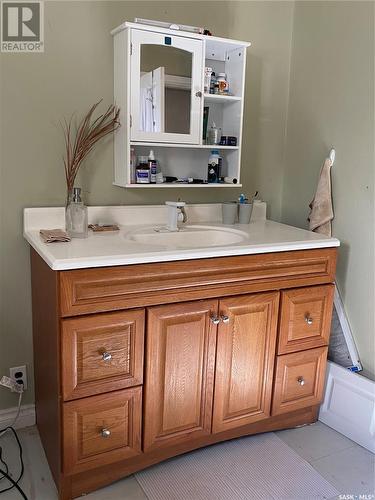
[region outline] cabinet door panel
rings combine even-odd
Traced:
[[[148,310],[147,346],[146,355],[145,409],[144,450],[176,444],[198,436],[209,434],[211,430],[213,383],[217,327],[211,322],[210,317],[217,314],[217,301],[198,301],[167,306],[154,307]]]
[[[218,329],[213,424],[213,433],[242,426],[270,416],[271,392],[277,328],[277,317],[279,297],[278,291],[271,293],[248,295],[221,300],[219,304],[220,316],[230,318],[228,323],[221,322]]]
[[[203,45],[201,40],[197,40],[176,34],[168,37],[161,33],[151,32],[133,29],[131,33],[132,53],[130,60],[131,101],[130,103],[132,122],[130,132],[132,141],[142,141],[199,144],[201,135],[202,111],[202,67]]]

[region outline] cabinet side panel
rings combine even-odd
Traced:
[[[129,42],[129,30],[124,30],[114,36],[114,102],[120,109],[120,119],[121,127],[114,134],[114,185],[124,186],[130,182],[129,171],[129,127],[130,125],[128,103],[128,83],[129,75],[128,70],[130,45]]]
[[[58,303],[58,283],[59,277],[57,272],[50,269],[37,253],[31,248],[32,297],[33,323],[34,376],[35,381],[36,419],[37,425],[47,458],[55,481],[59,485],[61,467],[60,463],[61,457],[60,426],[60,381],[59,328]]]

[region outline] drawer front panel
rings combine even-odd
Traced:
[[[334,288],[333,284],[328,285],[302,288],[290,290],[282,292],[280,327],[279,334],[278,353],[283,354],[316,347],[327,345],[329,341],[333,304]]]
[[[226,296],[274,289],[298,287],[302,284],[311,285],[333,282],[334,278],[337,252],[335,248],[330,248],[276,253],[167,262],[103,268],[66,271],[60,272],[61,312],[62,317],[91,313],[207,298]]]
[[[64,400],[68,400],[142,384],[143,380],[144,320],[144,310],[134,310],[62,320],[62,355],[63,363],[62,380]]]
[[[322,398],[324,386],[324,379],[328,347],[323,347],[301,352],[279,356],[277,360],[272,411],[272,415],[276,415],[300,409],[304,407],[320,404]]]
[[[64,403],[63,408],[63,427],[64,437],[63,444],[64,448],[63,459],[64,472],[68,474],[80,472],[141,454],[141,401],[142,387],[138,387],[107,394]]]

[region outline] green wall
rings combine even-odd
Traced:
[[[23,207],[63,205],[65,198],[65,183],[62,163],[63,139],[59,121],[75,112],[79,116],[93,103],[103,97],[105,106],[113,101],[113,60],[111,29],[125,21],[140,17],[207,26],[218,36],[247,40],[253,43],[248,52],[243,161],[242,162],[244,191],[250,193],[257,188],[269,205],[269,215],[274,219],[281,218],[281,188],[286,121],[293,10],[293,2],[247,2],[177,1],[169,2],[85,1],[79,2],[45,1],[45,54],[1,54],[0,77],[1,86],[0,111],[1,143],[1,194],[0,229],[3,236],[0,247],[0,296],[1,300],[0,331],[0,376],[8,373],[9,367],[27,363],[30,383],[24,402],[33,402],[32,365],[32,335],[29,260],[29,249],[22,236],[22,211]],[[164,190],[147,191],[147,199],[142,190],[126,190],[112,185],[112,144],[110,138],[98,147],[87,161],[81,180],[88,204],[163,204],[167,196]],[[239,190],[176,189],[172,194],[189,202],[217,202],[238,196]],[[16,396],[0,388],[0,409],[16,405]]]
[[[374,161],[374,2],[242,2],[184,1],[168,2],[86,1],[78,2],[46,1],[45,6],[45,54],[1,54],[0,65],[0,228],[2,239],[0,247],[0,376],[8,373],[8,367],[26,363],[29,367],[30,388],[25,396],[25,404],[33,401],[32,372],[32,343],[29,250],[22,236],[22,208],[29,206],[56,206],[64,204],[65,190],[62,162],[63,140],[59,121],[75,112],[79,116],[96,100],[103,97],[105,106],[113,100],[112,28],[137,16],[209,27],[216,35],[252,41],[248,54],[242,167],[244,192],[250,193],[257,188],[269,205],[268,217],[305,228],[309,202],[313,196],[321,163],[332,144],[337,148],[337,161],[332,170],[335,208],[334,235],[342,240],[337,279],[362,360],[368,374],[374,373]],[[89,204],[163,204],[167,196],[163,190],[147,191],[147,199],[141,190],[126,190],[112,185],[112,142],[109,138],[98,147],[87,161],[80,180]],[[240,190],[176,189],[173,195],[189,202],[217,202],[236,197]],[[0,409],[16,405],[16,396],[0,388]]]
[[[282,218],[285,222],[302,227],[307,227],[308,203],[313,197],[322,161],[332,145],[337,149],[336,161],[332,169],[333,196],[335,215],[332,234],[341,240],[337,273],[337,282],[344,301],[348,317],[365,371],[371,377],[375,376],[374,277],[374,173],[375,169],[374,142],[374,2],[296,2],[294,20],[285,170],[282,203]]]

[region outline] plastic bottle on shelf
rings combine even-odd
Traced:
[[[219,144],[221,135],[221,130],[220,128],[216,126],[215,122],[213,122],[208,132],[208,144],[217,145]]]
[[[154,151],[152,150],[151,149],[148,158],[148,162],[150,170],[150,182],[152,183],[156,183],[157,166],[157,162],[155,158]]]
[[[207,179],[208,183],[219,183],[221,174],[222,160],[222,158],[219,153],[219,150],[215,149],[214,148],[211,152],[208,162],[208,175]]]
[[[222,95],[228,95],[229,91],[229,82],[228,84],[226,73],[219,73],[217,79],[218,89],[218,93]]]
[[[136,168],[136,182],[138,183],[149,184],[150,182],[150,168],[148,162],[148,157],[146,156],[139,156],[139,164]]]
[[[130,183],[134,184],[135,182],[136,184],[136,156],[135,149],[132,145],[130,148]]]
[[[214,95],[215,91],[216,75],[214,71],[212,71],[210,80],[210,84],[209,93]]]

